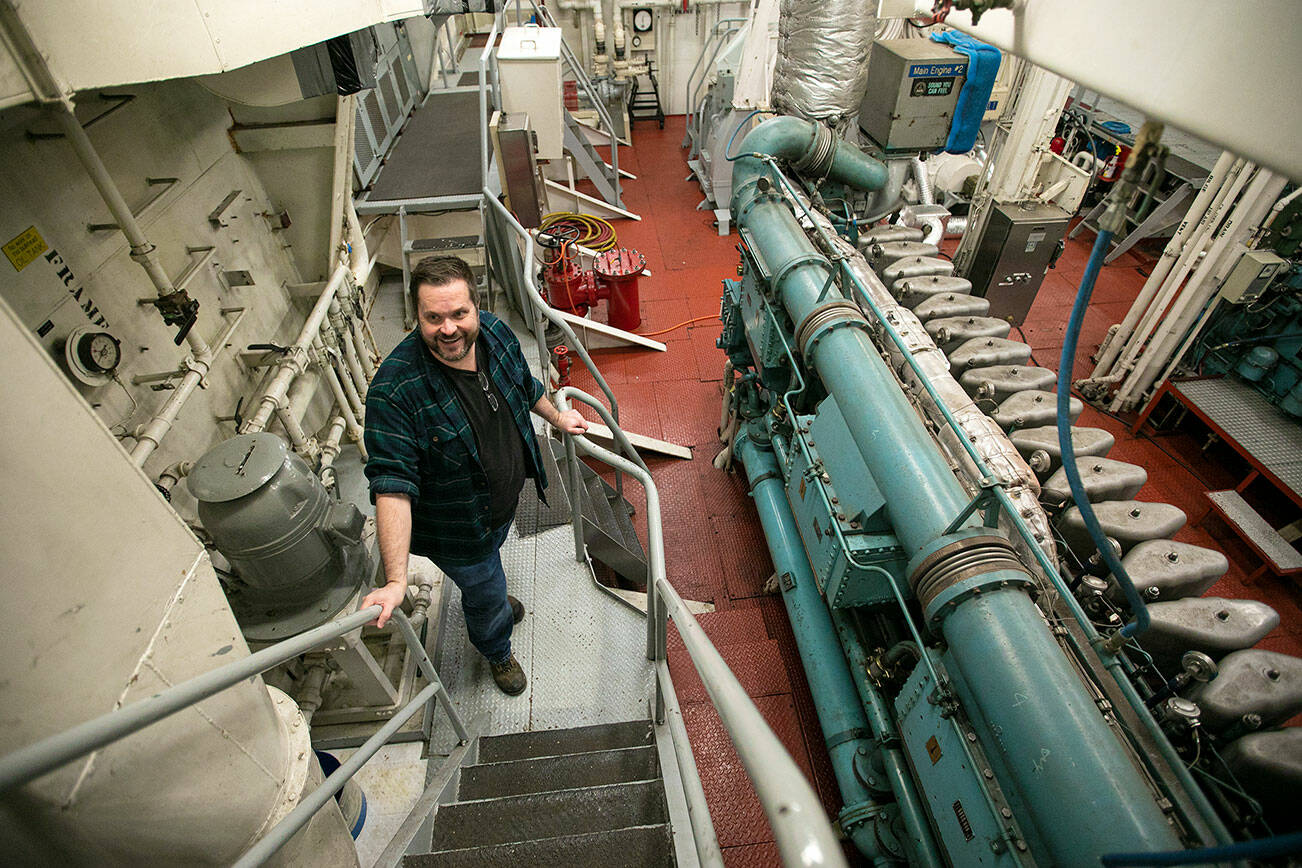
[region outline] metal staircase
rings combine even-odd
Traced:
[[[431,853],[405,856],[402,864],[411,868],[468,868],[486,865],[551,865],[652,868],[676,865],[663,781],[651,721],[643,720],[568,729],[526,732],[479,738],[477,763],[462,768],[455,800],[439,808],[434,819]]]

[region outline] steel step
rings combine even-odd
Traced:
[[[402,864],[406,868],[482,868],[486,866],[501,866],[505,868],[532,868],[539,865],[572,866],[589,868],[669,868],[675,864],[670,828],[665,824],[626,827],[609,831],[554,837],[538,840],[473,848],[458,849],[405,857]]]
[[[598,786],[655,779],[660,775],[655,746],[645,746],[467,766],[461,773],[459,798],[464,801]]]
[[[517,506],[515,525],[520,536],[527,537],[553,527],[568,524],[571,520],[570,503],[565,485],[567,481],[558,464],[554,449],[557,442],[546,437],[540,445],[540,451],[549,484],[546,490],[547,500],[545,505],[538,497],[535,487],[529,479],[521,491]]]
[[[568,729],[542,730],[481,737],[478,755],[479,762],[485,764],[506,762],[529,758],[546,757],[654,745],[654,739],[650,722],[646,719],[609,724],[598,724]]]
[[[663,782],[658,779],[636,782],[456,803],[441,808],[435,823],[432,852],[532,841],[545,838],[609,831],[635,826],[660,824],[667,821]]]

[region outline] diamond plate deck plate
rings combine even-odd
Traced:
[[[729,597],[737,599],[764,595],[763,585],[772,574],[774,569],[762,531],[757,521],[750,518],[715,516],[711,518],[722,557]]]
[[[745,690],[748,696],[755,697],[790,693],[792,689],[778,643],[772,640],[728,644],[718,648],[725,661]],[[708,702],[709,696],[688,654],[683,650],[669,656],[669,665],[677,694],[681,703]]]
[[[712,612],[697,616],[697,620],[717,649],[732,644],[752,642],[770,638],[762,613],[755,608]],[[666,647],[670,650],[681,650],[685,648],[676,628],[671,622],[666,639]]]
[[[721,849],[724,865],[728,868],[781,868],[782,862],[777,845],[773,842],[755,844]]]
[[[1285,417],[1283,413],[1250,387],[1229,379],[1178,382],[1171,385],[1270,471],[1298,496],[1302,496],[1302,452],[1298,445],[1302,435],[1298,423]]]
[[[707,702],[683,706],[684,721],[690,735],[702,782],[720,846],[729,847],[775,840],[749,778],[715,709]],[[754,702],[763,716],[805,775],[809,777],[809,765],[796,713],[788,695],[757,697]]]
[[[574,561],[572,529],[563,525],[523,539],[512,532],[502,550],[509,591],[520,599],[526,610],[525,619],[514,628],[512,648],[530,679],[525,694],[510,698],[495,687],[487,662],[468,643],[458,593],[450,594],[446,635],[442,639],[442,675],[462,720],[484,717],[485,735],[623,721],[643,716],[653,673],[645,657],[645,624],[640,616],[593,588],[586,566]],[[456,741],[446,715],[436,714],[430,753],[447,754]]]

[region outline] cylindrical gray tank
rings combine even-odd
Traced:
[[[302,458],[290,451],[285,442],[273,434],[263,432],[236,436],[214,447],[200,459],[186,481],[198,503],[199,518],[220,552],[238,573],[238,582],[227,582],[228,597],[245,636],[252,641],[276,641],[315,627],[333,617],[360,587],[369,559],[360,543],[365,519],[353,504],[335,501]]]

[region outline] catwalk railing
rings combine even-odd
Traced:
[[[594,444],[582,435],[564,435],[571,491],[579,486],[579,452],[635,478],[644,488],[647,525],[648,578],[647,589],[647,658],[655,664],[656,676],[655,722],[668,726],[686,797],[697,853],[703,867],[722,866],[722,859],[668,667],[666,651],[667,624],[671,618],[756,791],[775,836],[784,865],[845,866],[843,850],[814,790],[667,578],[658,490],[646,467],[606,407],[587,393],[570,386],[556,391],[556,405],[562,410],[569,410],[571,400],[590,406],[604,421],[626,458]],[[585,561],[582,511],[573,509],[576,560]]]

